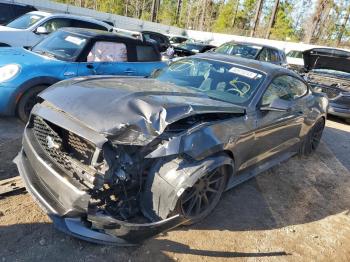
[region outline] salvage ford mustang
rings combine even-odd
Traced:
[[[106,77],[89,77],[66,80],[54,85],[40,94],[41,102],[34,107],[24,132],[23,147],[15,161],[28,190],[51,218],[57,228],[79,238],[98,243],[125,245],[133,244],[182,224],[191,224],[199,221],[211,213],[218,203],[223,192],[247,180],[296,154],[308,154],[317,149],[325,123],[328,100],[321,94],[313,94],[302,78],[287,69],[267,63],[217,54],[199,54],[189,58],[181,59],[154,73],[148,79]]]

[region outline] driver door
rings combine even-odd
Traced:
[[[128,61],[128,54],[126,45],[124,43],[103,41],[96,41],[93,45],[86,58],[86,62],[79,62],[78,76],[99,75],[128,75],[133,76],[136,72],[130,68]]]
[[[282,154],[287,151],[296,152],[299,147],[301,129],[304,122],[304,118],[307,113],[307,108],[304,103],[308,92],[307,86],[300,80],[288,75],[282,75],[275,78],[268,87],[263,95],[260,103],[257,109],[257,128],[254,135],[255,144],[254,148],[251,152],[249,163],[246,163],[246,165],[252,164],[267,159],[272,156]],[[272,108],[271,105],[275,99],[283,100],[285,105],[289,105],[284,109]]]

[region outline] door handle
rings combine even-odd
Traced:
[[[85,66],[89,69],[94,69],[94,66],[92,64],[88,64]]]
[[[135,73],[135,70],[130,69],[126,69],[124,72],[124,73],[129,74]]]

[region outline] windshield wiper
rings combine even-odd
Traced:
[[[41,55],[42,55],[52,58],[56,58],[57,60],[57,56],[52,53],[51,53],[47,51],[39,50],[37,50],[33,52],[40,54]]]

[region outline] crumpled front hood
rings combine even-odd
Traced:
[[[50,58],[46,58],[23,48],[1,47],[0,50],[0,66],[2,66],[8,64],[18,64],[22,66],[29,65],[31,66],[36,65],[40,65],[40,63],[44,63],[47,61],[52,61],[54,60]]]
[[[313,69],[328,69],[346,72],[350,73],[350,52],[343,51],[343,50],[327,48],[316,48],[308,50],[303,52],[304,64],[306,70],[309,71]]]
[[[214,113],[218,112],[229,113],[236,113],[241,114],[245,112],[244,108],[227,103],[211,99],[201,92],[165,83],[152,79],[137,78],[91,77],[92,78],[76,79],[67,80],[54,85],[39,95],[40,97],[47,101],[59,110],[90,128],[100,133],[113,137],[118,141],[123,143],[146,144],[161,134],[168,125],[176,121],[195,114]]]

